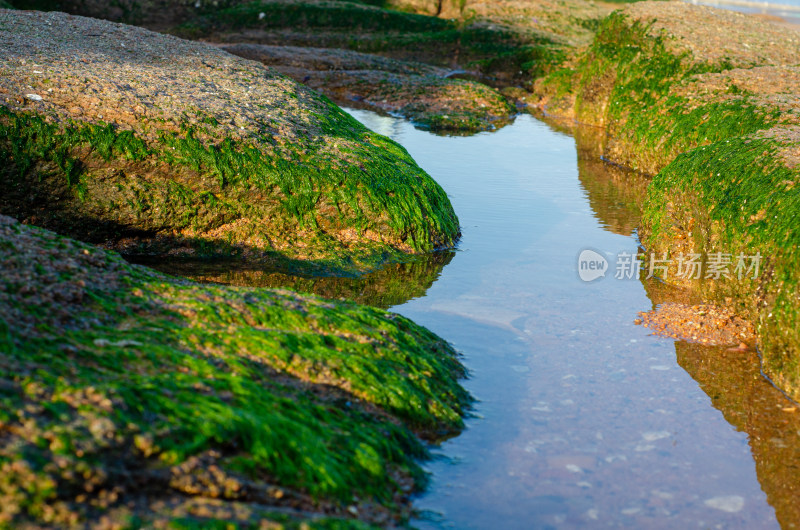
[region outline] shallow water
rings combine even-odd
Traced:
[[[651,309],[655,303],[687,297],[653,281],[616,280],[613,273],[588,284],[579,279],[576,268],[578,252],[587,247],[603,252],[613,264],[618,252],[637,252],[636,228],[645,182],[593,158],[591,141],[582,141],[579,150],[574,139],[527,115],[499,131],[467,137],[439,137],[416,129],[406,121],[362,111],[350,111],[369,127],[398,141],[448,192],[462,224],[463,237],[456,254],[438,255],[359,280],[282,278],[266,271],[181,271],[187,275],[225,283],[281,285],[387,306],[440,334],[462,352],[472,376],[464,384],[479,400],[464,433],[434,449],[429,490],[414,501],[421,515],[413,524],[421,528],[573,528],[577,527],[690,528],[791,528],[800,523],[800,412],[760,375],[755,353],[703,347],[650,336],[647,330],[632,324],[638,311]]]
[[[421,528],[541,528],[553,527],[742,528],[777,528],[776,514],[759,482],[774,481],[769,469],[754,462],[755,443],[767,448],[755,458],[775,456],[769,441],[757,441],[745,431],[747,422],[779,434],[784,467],[799,463],[796,414],[784,412],[777,406],[792,406],[760,376],[755,355],[681,344],[672,341],[649,336],[647,330],[632,324],[637,312],[654,307],[641,281],[606,277],[587,284],[578,279],[576,263],[579,252],[588,247],[613,254],[637,251],[638,204],[644,189],[641,181],[591,158],[591,145],[579,161],[575,140],[526,115],[500,131],[464,138],[436,138],[397,120],[356,111],[356,116],[370,127],[397,140],[448,191],[464,230],[459,252],[424,296],[393,308],[447,338],[462,352],[473,377],[465,384],[480,401],[465,433],[438,448],[439,458],[428,466],[433,478],[429,491],[415,502],[418,509],[430,511],[414,523]],[[645,285],[656,302],[669,298],[671,291],[653,283]],[[793,505],[792,488],[784,488],[771,503]],[[800,486],[799,467],[786,467],[782,477]],[[757,395],[765,404],[753,405]]]

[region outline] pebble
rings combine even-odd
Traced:
[[[34,93],[28,93],[30,94],[25,94],[25,98],[26,98],[33,101],[41,101],[43,100],[42,96],[39,95]]]

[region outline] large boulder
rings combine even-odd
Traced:
[[[401,522],[410,514],[410,494],[425,485],[425,476],[415,459],[426,454],[417,435],[433,439],[458,432],[469,397],[457,380],[465,374],[455,351],[438,337],[400,316],[377,309],[279,290],[202,285],[169,277],[126,263],[118,255],[0,215],[0,476],[0,527],[219,527],[223,524],[297,528],[300,519],[320,528],[365,528],[353,518],[386,526]]]
[[[337,269],[362,269],[403,253],[415,253],[453,245],[458,235],[458,222],[446,194],[410,157],[400,145],[370,131],[319,94],[259,64],[230,55],[214,47],[119,24],[63,14],[1,10],[0,15],[0,152],[5,188],[0,196],[0,212],[77,237],[132,253],[156,254],[235,255],[255,259],[308,260]]]

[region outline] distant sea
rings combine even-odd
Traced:
[[[712,6],[747,13],[759,13],[773,15],[781,17],[790,22],[800,24],[800,0],[770,0],[766,2],[758,0],[683,0],[692,3]]]

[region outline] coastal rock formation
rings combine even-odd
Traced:
[[[403,317],[377,309],[279,290],[200,285],[127,264],[118,255],[0,216],[0,498],[0,527],[81,526],[161,527],[175,523],[193,527],[229,523],[257,526],[267,521],[294,529],[303,520],[319,528],[364,527],[354,519],[389,527],[409,516],[409,495],[424,485],[424,476],[416,460],[426,452],[418,437],[435,438],[458,432],[469,397],[457,381],[465,373],[450,345]]]
[[[396,113],[411,120],[418,125],[435,131],[466,132],[497,128],[509,122],[516,109],[498,91],[478,82],[450,77],[459,73],[443,68],[340,49],[240,44],[221,46],[227,52],[249,59],[258,61],[324,94],[339,103],[353,105],[379,111]]]
[[[682,3],[653,2],[632,5],[610,15],[601,24],[593,44],[537,84],[544,111],[605,127],[604,157],[654,176],[648,188],[639,234],[645,247],[657,255],[686,256],[697,255],[723,272],[689,280],[678,277],[674,262],[663,279],[693,286],[709,300],[732,306],[755,323],[765,372],[780,387],[795,398],[800,398],[800,232],[796,219],[800,213],[800,158],[800,107],[798,89],[800,54],[800,32],[752,16]]]
[[[331,0],[124,0],[111,3],[94,0],[12,0],[18,8],[56,10],[137,25],[191,39],[233,44],[229,51],[251,58],[257,57],[296,80],[308,84],[332,97],[338,104],[363,105],[404,116],[424,128],[462,134],[494,129],[510,122],[516,106],[524,109],[533,80],[559,64],[571,48],[588,44],[600,18],[613,9],[613,4],[575,0],[546,1],[512,0],[392,0],[387,2]],[[358,64],[359,68],[337,68],[341,62]],[[430,65],[423,74],[419,70],[420,62]],[[266,45],[258,51],[245,45]]]
[[[5,187],[0,203],[0,212],[83,239],[131,253],[150,254],[231,255],[254,259],[304,260],[335,269],[365,269],[394,256],[451,246],[458,236],[458,221],[443,190],[419,168],[401,146],[370,131],[319,94],[261,65],[227,54],[217,48],[114,23],[63,14],[1,10],[0,19],[0,154]]]

